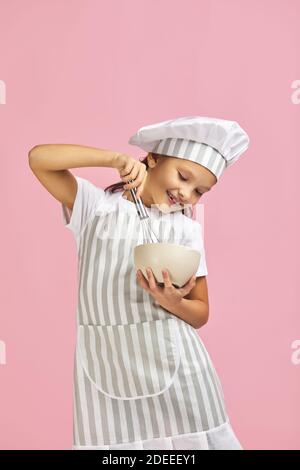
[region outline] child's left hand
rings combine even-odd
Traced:
[[[158,304],[167,309],[174,306],[180,302],[182,298],[186,296],[191,290],[194,286],[196,281],[196,277],[192,276],[186,284],[180,288],[174,287],[170,279],[169,274],[167,270],[162,271],[164,283],[164,287],[160,287],[157,283],[151,268],[147,268],[148,281],[140,270],[137,271],[137,281],[146,291],[152,295]]]

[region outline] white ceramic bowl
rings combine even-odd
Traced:
[[[150,266],[158,283],[163,283],[162,269],[166,268],[169,273],[171,281],[176,287],[181,287],[196,273],[200,260],[201,255],[199,251],[186,246],[168,243],[145,243],[147,244],[137,245],[134,249],[134,261],[136,270],[140,269],[147,280],[148,278],[146,268]]]

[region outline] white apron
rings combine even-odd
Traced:
[[[143,242],[142,227],[133,202],[125,200],[119,192],[111,196],[109,204],[102,202],[80,236],[78,251],[78,277],[77,338],[74,367],[74,392],[73,449],[241,449],[226,413],[222,388],[217,374],[209,355],[196,330],[189,324],[154,303],[154,299],[136,282],[136,272],[133,260],[133,247]],[[175,242],[176,227],[170,223],[168,227],[162,225],[162,213],[157,210],[154,214],[157,224],[156,232],[163,241]],[[117,228],[122,228],[117,235]]]

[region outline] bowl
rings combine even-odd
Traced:
[[[182,287],[197,271],[199,264],[201,255],[199,251],[187,246],[168,243],[147,243],[134,247],[134,262],[136,270],[140,269],[147,280],[148,279],[146,268],[150,266],[152,270],[157,282],[163,284],[162,270],[166,268],[168,271],[172,284],[178,287]]]

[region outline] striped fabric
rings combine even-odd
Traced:
[[[208,169],[219,179],[221,175],[226,167],[226,160],[216,149],[209,145],[191,140],[180,138],[166,138],[157,143],[154,147],[153,152],[159,154],[171,156],[178,158],[183,158],[200,164]]]
[[[78,348],[75,361],[74,394],[74,446],[108,446],[159,438],[208,431],[216,428],[229,421],[225,410],[223,393],[216,371],[208,354],[196,331],[190,325],[180,320],[178,324],[180,335],[180,365],[170,386],[162,393],[135,399],[116,399],[108,396],[100,391],[86,374],[87,364],[83,361]],[[118,360],[112,356],[109,365],[110,373],[119,361]],[[120,387],[124,383],[121,374],[118,382]],[[166,337],[160,337],[161,344],[166,343]],[[158,373],[156,368],[152,373]],[[178,322],[173,318],[171,322]]]
[[[184,436],[186,448],[207,448],[209,440],[207,433],[221,429],[228,436],[232,434],[224,403],[224,396],[218,376],[206,349],[194,328],[190,325],[161,307],[154,304],[153,297],[140,287],[136,280],[133,262],[133,248],[142,242],[143,235],[136,209],[133,203],[124,199],[120,194],[113,194],[107,202],[103,199],[97,209],[92,213],[77,237],[78,259],[77,340],[74,367],[74,394],[73,449],[150,448],[154,445],[179,448],[181,436]],[[180,243],[177,217],[185,217],[179,212],[173,214],[169,225],[163,226],[157,212],[156,229],[160,239]],[[64,221],[68,223],[68,215],[64,211]],[[80,212],[78,206],[74,205],[74,210]],[[236,446],[239,442],[233,437]]]
[[[179,366],[179,342],[177,328],[177,322],[170,318],[163,320],[158,320],[135,323],[124,325],[79,325],[78,332],[78,343],[82,362],[85,372],[96,388],[109,397],[125,400],[157,395],[165,391],[172,383]]]

